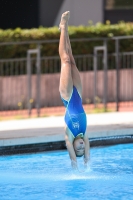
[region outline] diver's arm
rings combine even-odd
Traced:
[[[73,146],[73,140],[72,142],[70,137],[69,139],[67,132],[65,135],[65,139],[67,150],[68,150],[71,161],[71,164],[74,169],[77,169],[77,161],[75,153]]]
[[[85,149],[84,159],[84,163],[87,164],[89,160],[90,156],[90,145],[88,137],[88,133],[86,133],[84,137]]]

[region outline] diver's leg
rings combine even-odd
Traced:
[[[66,29],[67,39],[67,45],[68,53],[70,58],[71,64],[72,76],[73,84],[77,89],[81,97],[82,97],[82,86],[79,72],[75,62],[75,60],[73,56],[70,42],[68,31]]]
[[[69,12],[66,12],[62,14],[60,25],[61,32],[60,36],[59,47],[59,53],[61,61],[61,70],[60,81],[59,90],[61,95],[65,100],[69,100],[72,93],[73,87],[72,75],[71,70],[71,65],[70,60],[67,49],[66,44],[67,46],[67,37],[66,33],[67,25],[69,17]]]

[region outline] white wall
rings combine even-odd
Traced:
[[[59,26],[58,25],[60,21],[60,18],[62,13],[68,10],[70,11],[71,15],[69,22],[69,25],[76,25],[74,26],[83,25],[88,25],[88,21],[91,20],[92,20],[95,25],[98,22],[103,22],[103,0],[65,0],[61,7],[59,12],[58,13],[54,23],[55,26]]]

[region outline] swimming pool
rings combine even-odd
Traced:
[[[0,157],[0,200],[9,200],[7,199],[16,200],[20,199],[25,200],[52,200],[56,199],[61,200],[89,200],[87,199],[96,200],[128,200],[133,200],[133,158],[132,154],[133,150],[133,144],[121,144],[119,145],[109,146],[103,147],[91,148],[91,157],[89,169],[83,173],[73,173],[71,169],[69,157],[67,151],[61,151],[43,153],[31,154],[20,155],[6,156]],[[78,158],[78,163],[81,163],[82,159]],[[79,168],[82,169],[82,165],[79,165]]]

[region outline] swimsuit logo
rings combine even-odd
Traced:
[[[73,123],[73,127],[79,129],[79,122],[75,122],[75,124],[73,121],[72,125]]]
[[[80,127],[79,122],[79,121],[77,117],[75,115],[71,115],[72,124],[74,129],[79,129],[79,125]]]

